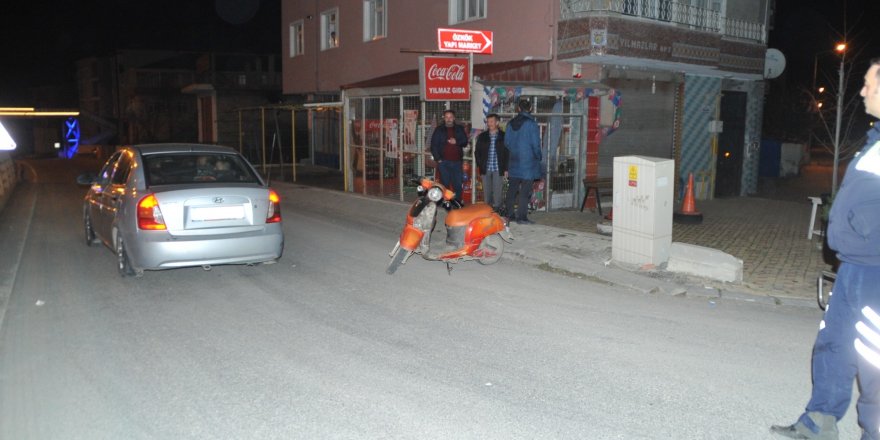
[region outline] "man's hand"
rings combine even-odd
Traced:
[[[455,144],[457,143],[455,138],[448,138],[448,141],[446,141],[450,144]]]

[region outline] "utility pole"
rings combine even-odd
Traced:
[[[833,198],[836,194],[838,183],[839,153],[840,155],[840,137],[844,96],[845,92],[844,73],[845,65],[846,43],[841,43],[836,46],[836,49],[841,55],[839,70],[839,79],[837,101],[834,150],[832,177],[832,183],[831,194]]]

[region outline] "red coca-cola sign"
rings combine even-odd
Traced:
[[[420,89],[422,99],[428,101],[470,101],[470,92],[471,72],[468,58],[458,57],[424,56],[420,58]]]

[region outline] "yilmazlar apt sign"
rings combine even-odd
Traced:
[[[463,57],[421,56],[419,65],[420,79],[420,91],[421,99],[427,101],[470,101],[470,87],[472,76],[469,59]]]

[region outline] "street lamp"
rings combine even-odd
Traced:
[[[831,194],[833,199],[836,193],[838,182],[839,152],[840,154],[840,138],[843,104],[843,100],[845,92],[844,87],[844,70],[845,56],[847,47],[846,43],[840,43],[835,46],[835,51],[841,54],[839,69],[839,80],[837,102],[836,116],[835,135]]]

